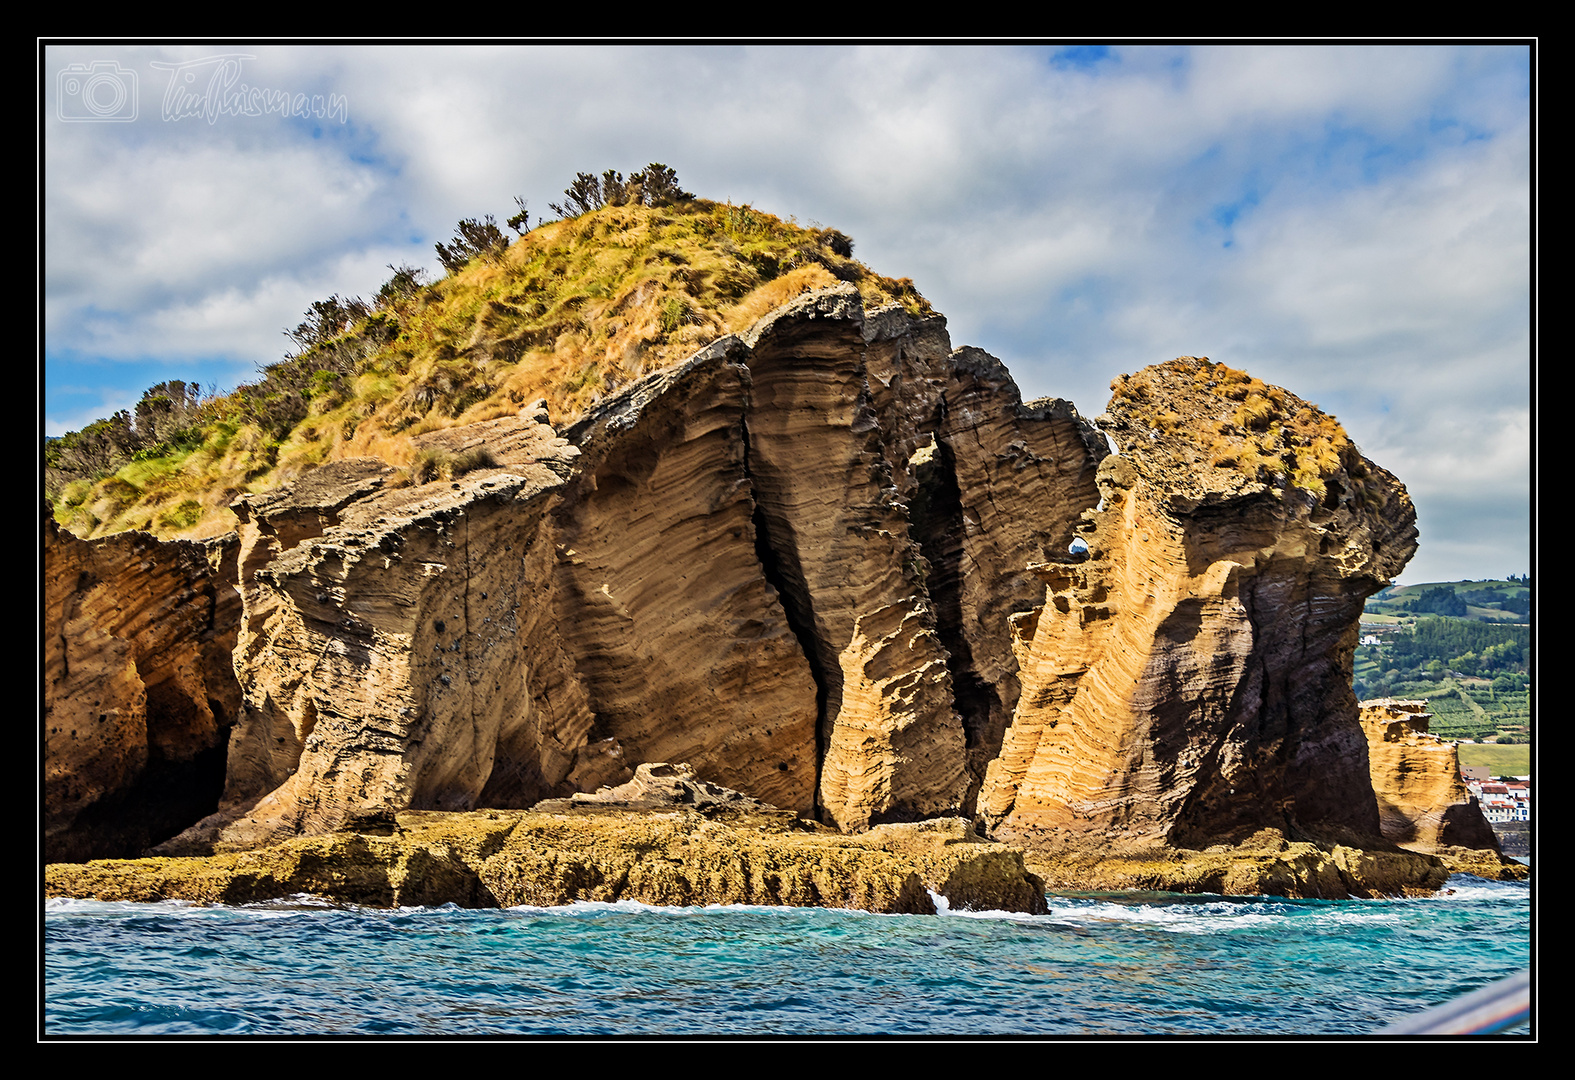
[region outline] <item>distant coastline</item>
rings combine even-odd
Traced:
[[[1518,860],[1526,860],[1528,864],[1531,853],[1531,822],[1493,822],[1492,826],[1504,854]]]

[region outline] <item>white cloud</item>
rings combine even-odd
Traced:
[[[386,276],[385,262],[433,264],[432,240],[445,238],[458,218],[512,212],[512,195],[529,198],[538,216],[578,171],[631,170],[660,159],[697,193],[837,226],[854,236],[858,254],[884,273],[910,277],[951,321],[954,340],[992,348],[1013,367],[1027,393],[1070,395],[1089,414],[1100,412],[1115,373],[1193,351],[1245,367],[1339,413],[1367,451],[1411,481],[1431,529],[1424,552],[1464,535],[1459,513],[1446,521],[1436,470],[1456,478],[1449,504],[1499,496],[1495,475],[1526,475],[1506,416],[1526,415],[1530,213],[1526,50],[1520,48],[1123,47],[1091,69],[1049,63],[1050,51],[1030,48],[442,47],[242,48],[255,85],[345,96],[349,123],[313,127],[275,117],[222,117],[218,122],[45,125],[46,344],[52,354],[272,358],[285,346],[280,334],[313,298],[372,290]],[[201,49],[51,50],[46,66],[113,55],[145,77],[143,104],[155,111],[164,80],[146,65]],[[1497,542],[1524,550],[1525,529]]]

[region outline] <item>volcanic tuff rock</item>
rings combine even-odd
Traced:
[[[721,810],[761,813],[773,811],[796,818],[792,811],[779,810],[742,793],[700,779],[689,764],[640,763],[631,780],[624,784],[606,786],[593,793],[576,793],[568,799],[549,799],[537,804],[533,809],[541,813],[596,807],[624,810],[687,808],[715,812]]]
[[[137,851],[214,808],[222,781],[225,738],[238,710],[240,693],[230,664],[240,600],[233,587],[235,543],[162,542],[145,533],[129,532],[88,543],[60,529],[46,511],[44,523],[43,653],[45,777],[44,852],[47,861],[92,858]]]
[[[329,463],[290,488],[239,500],[241,617],[235,663],[244,695],[241,716],[232,735],[223,805],[166,850],[246,847],[335,828],[353,815],[407,808],[470,809],[478,804],[527,806],[569,776],[593,720],[552,624],[553,552],[547,513],[577,454],[535,412],[443,434],[460,454],[484,443],[494,464],[451,479],[408,488],[387,464],[366,458]]]
[[[1384,698],[1360,703],[1360,719],[1368,741],[1372,783],[1377,798],[1383,837],[1411,850],[1430,852],[1451,848],[1499,850],[1495,833],[1462,781],[1457,746],[1430,733],[1426,702]]]
[[[163,849],[173,854],[252,847],[400,811],[519,807],[627,781],[642,763],[687,762],[696,777],[846,829],[978,812],[1000,835],[1033,844],[1217,840],[1290,824],[1378,835],[1378,815],[1349,676],[1361,600],[1401,568],[1415,546],[1414,513],[1401,485],[1359,455],[1332,421],[1285,392],[1190,357],[1140,373],[1119,389],[1106,422],[1122,450],[1111,458],[1105,437],[1059,398],[1024,403],[1002,364],[974,348],[952,351],[942,318],[863,310],[856,288],[814,291],[603,402],[559,438],[538,411],[420,437],[452,476],[410,487],[405,474],[371,458],[327,464],[290,488],[241,500],[235,666],[242,694],[220,809]]]
[[[1044,884],[1025,870],[1022,853],[978,838],[966,822],[954,819],[877,827],[860,836],[846,836],[777,815],[734,814],[719,820],[686,808],[665,813],[543,813],[495,810],[459,814],[405,811],[369,826],[291,841],[258,850],[200,858],[161,858],[52,865],[46,869],[45,895],[140,901],[179,899],[204,903],[248,903],[309,893],[345,902],[376,906],[456,904],[467,907],[503,907],[625,900],[661,905],[746,904],[840,907],[890,913],[935,914],[934,894],[953,907],[1045,913]]]
[[[160,850],[173,854],[242,848],[332,829],[357,816],[405,808],[518,807],[628,779],[641,761],[686,761],[705,779],[849,829],[966,811],[1000,742],[1015,696],[1016,663],[1003,619],[1035,605],[1038,582],[1026,567],[1065,549],[1080,512],[1095,501],[1094,473],[1105,443],[1064,401],[1023,404],[1003,365],[975,349],[952,353],[942,318],[914,319],[895,306],[866,315],[852,285],[808,294],[600,405],[560,439],[539,411],[421,436],[420,447],[444,478],[422,484],[375,458],[330,462],[287,488],[238,500],[241,526],[215,640],[234,641],[233,731],[218,809]],[[120,739],[90,767],[51,747],[52,792],[79,791],[95,771],[137,772],[135,744],[103,709],[94,739]],[[94,604],[69,593],[75,549],[109,552],[126,537],[89,547],[69,537],[47,549],[60,608]],[[50,639],[62,651],[116,625],[97,614]],[[132,854],[144,840],[82,852]],[[89,698],[70,683],[73,706]]]
[[[1102,504],[1078,526],[1089,550],[1043,563],[1044,607],[1012,618],[1021,669],[1022,696],[999,758],[991,765],[978,806],[998,835],[1037,846],[1166,842],[1190,847],[1243,838],[1267,826],[1297,830],[1323,825],[1375,837],[1380,827],[1350,676],[1362,602],[1402,568],[1416,548],[1415,513],[1402,485],[1358,453],[1333,421],[1293,395],[1206,360],[1182,358],[1119,381],[1103,425],[1120,447],[1098,470]]]

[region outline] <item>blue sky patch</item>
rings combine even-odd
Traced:
[[[1086,70],[1093,68],[1103,61],[1116,59],[1108,45],[1076,45],[1063,47],[1052,54],[1050,62],[1054,67]]]

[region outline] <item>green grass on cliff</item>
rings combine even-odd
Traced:
[[[607,205],[570,219],[540,224],[512,243],[499,243],[430,286],[403,268],[370,305],[331,298],[312,307],[348,317],[340,333],[309,336],[310,346],[266,369],[262,381],[219,397],[154,388],[138,409],[45,444],[46,490],[57,521],[84,537],[140,528],[165,538],[214,536],[235,526],[229,505],[238,494],[274,488],[331,459],[372,454],[403,468],[415,464],[415,435],[505,415],[545,398],[555,425],[570,423],[602,396],[655,370],[680,362],[710,339],[739,330],[800,293],[845,281],[855,283],[869,308],[896,302],[916,316],[932,312],[910,280],[881,277],[851,257],[852,241],[836,230],[806,227],[746,206],[691,199],[662,206]],[[95,450],[147,439],[143,429],[160,433],[124,464],[94,467]]]

